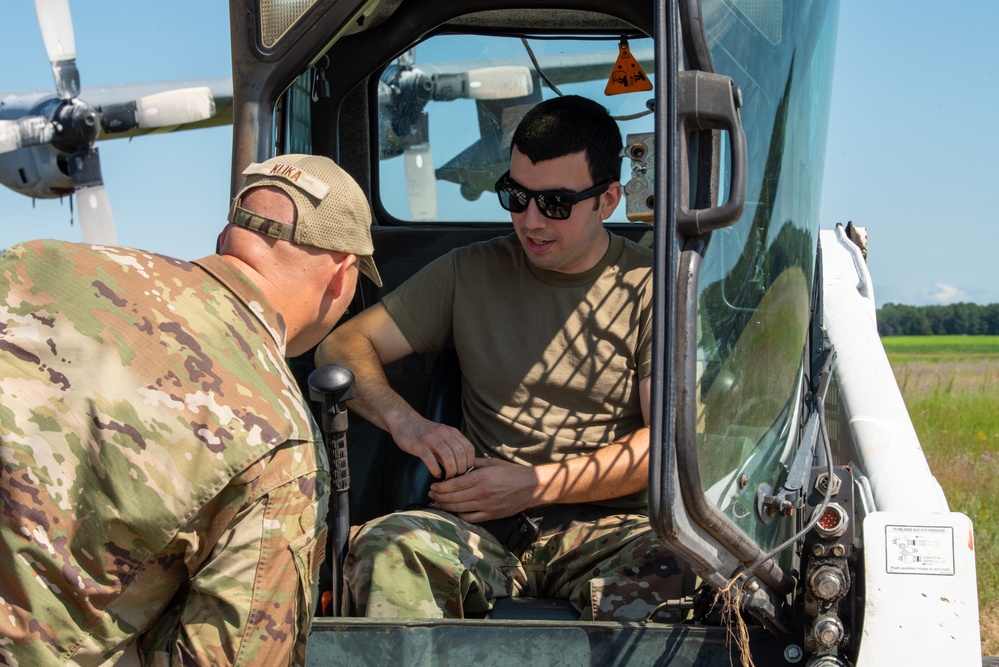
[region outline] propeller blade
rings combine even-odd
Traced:
[[[406,147],[404,151],[404,167],[407,191],[412,216],[414,220],[421,221],[437,220],[436,179],[430,146],[427,142]]]
[[[533,91],[533,80],[530,70],[523,66],[498,66],[470,70],[466,73],[468,84],[468,97],[479,100],[492,100],[518,98],[530,95]]]
[[[114,222],[105,186],[100,184],[94,186],[78,188],[75,193],[79,218],[84,242],[102,245],[117,245],[117,240]]]
[[[24,147],[36,146],[50,142],[54,136],[55,130],[53,125],[48,118],[41,116],[27,116],[14,120],[0,120],[0,154],[17,150]]]
[[[90,243],[106,245],[117,245],[117,241],[114,223],[105,187],[102,179],[98,148],[87,148],[71,156],[67,163],[69,172],[75,184],[75,193],[79,217],[84,240]]]
[[[428,114],[424,111],[411,129],[411,133],[403,139],[404,172],[411,213],[414,220],[421,221],[437,220],[437,211],[436,176],[429,142],[428,125]]]
[[[57,92],[61,100],[68,100],[77,97],[80,92],[80,80],[76,62],[75,40],[68,0],[35,0],[35,6],[41,32],[47,54],[53,70]]]
[[[209,119],[216,115],[215,101],[210,88],[206,86],[171,90],[142,97],[132,102],[105,105],[102,109],[101,126],[106,133],[125,132],[136,128],[149,129],[182,125]]]
[[[425,85],[424,81],[428,78],[432,81],[430,98],[436,101],[448,101],[458,99],[497,100],[520,98],[531,95],[534,91],[533,77],[529,68],[522,66],[500,66],[472,69],[462,72],[441,72],[432,65],[425,65],[420,68],[413,68],[400,77],[401,86],[411,81],[417,85]]]
[[[171,126],[195,122],[213,117],[217,111],[210,87],[197,87],[195,88],[179,89],[146,96],[136,100],[139,128],[153,128]]]

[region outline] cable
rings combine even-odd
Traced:
[[[542,69],[533,51],[528,42],[526,37],[520,37],[521,40],[529,57],[534,65],[535,69],[541,78],[548,86],[552,90],[560,97],[564,95],[552,81],[547,76]]]
[[[614,120],[621,122],[626,121],[635,120],[646,116],[654,113],[653,109],[648,109],[644,111],[632,114],[620,116],[613,116]]]
[[[548,87],[560,97],[565,95],[550,79],[543,70],[526,36],[521,36],[520,39],[535,69],[539,76]],[[634,120],[651,114],[655,111],[650,108],[644,111],[622,116],[612,116],[613,119],[620,122]]]
[[[835,357],[835,351],[831,351],[822,371],[823,376],[816,394],[816,411],[819,415],[820,425],[820,431],[827,463],[827,473],[831,481],[834,474],[832,451],[825,418],[824,402],[825,396],[831,377],[831,368],[832,362]],[[805,535],[816,525],[831,501],[833,484],[828,483],[822,503],[813,513],[811,520],[799,531],[783,543],[755,560],[739,577],[745,577],[748,582],[756,568],[776,555]]]

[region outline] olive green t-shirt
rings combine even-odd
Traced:
[[[613,233],[607,252],[595,267],[581,274],[570,275],[537,269],[528,261],[515,234],[451,251],[429,265],[384,298],[383,303],[414,349],[421,354],[455,346],[464,379],[462,394],[465,434],[481,454],[527,465],[536,465],[588,454],[644,426],[639,397],[639,381],[651,373],[652,251]],[[623,505],[637,508],[645,504],[645,493],[621,500]]]

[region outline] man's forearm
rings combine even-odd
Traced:
[[[463,472],[471,466],[475,453],[471,444],[457,429],[426,420],[392,389],[385,375],[382,365],[403,357],[413,351],[408,342],[391,320],[384,309],[376,307],[357,317],[365,319],[357,325],[353,322],[333,332],[320,346],[316,354],[316,364],[337,363],[350,369],[355,374],[356,396],[350,403],[351,410],[388,433],[399,448],[421,459],[433,476],[450,478]],[[363,333],[365,325],[374,321],[375,339]],[[383,326],[379,328],[379,318]]]
[[[360,335],[344,335],[337,329],[317,349],[315,361],[317,365],[332,363],[340,365],[350,370],[355,376],[356,397],[350,401],[350,409],[369,422],[388,432],[392,431],[392,425],[400,420],[416,414],[410,405],[391,388],[375,349],[368,339]]]
[[[648,485],[649,428],[644,427],[591,454],[556,463],[546,464],[536,467],[538,489],[537,494],[543,504],[559,504],[592,502],[624,496],[646,489]]]

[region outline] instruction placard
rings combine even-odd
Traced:
[[[947,526],[908,526],[886,525],[886,572],[890,574],[911,574],[954,575],[955,571],[953,527]]]
[[[639,63],[631,53],[627,41],[619,43],[619,54],[605,89],[605,95],[609,96],[633,92],[651,91],[653,87],[651,82]]]

